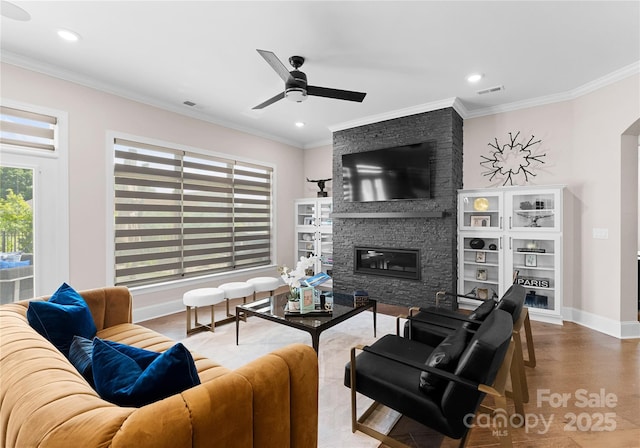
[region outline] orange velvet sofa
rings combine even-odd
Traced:
[[[301,344],[294,344],[272,352],[235,370],[230,370],[196,353],[192,353],[202,384],[140,408],[117,406],[100,398],[62,353],[30,327],[26,315],[29,301],[0,305],[0,447],[12,448],[59,447],[161,448],[202,447],[310,448],[317,446],[318,415],[318,371],[317,356],[311,347]],[[160,352],[172,346],[176,342],[153,331],[132,323],[132,298],[128,289],[123,287],[108,287],[80,292],[90,308],[98,331],[97,337]],[[43,297],[31,300],[48,300]]]

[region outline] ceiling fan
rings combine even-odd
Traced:
[[[261,109],[281,99],[286,98],[295,102],[301,102],[305,100],[307,95],[338,99],[358,102],[362,102],[367,93],[335,89],[308,85],[306,74],[298,70],[303,64],[305,60],[302,56],[290,56],[289,63],[295,68],[290,73],[284,65],[273,52],[257,49],[258,52],[285,82],[285,90],[253,108],[254,109]]]

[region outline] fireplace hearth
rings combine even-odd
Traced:
[[[368,274],[416,280],[420,280],[420,251],[411,249],[382,248],[360,247],[354,247],[354,272],[358,274]]]

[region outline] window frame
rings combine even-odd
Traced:
[[[113,131],[107,131],[106,139],[107,151],[107,200],[108,216],[114,216],[115,210],[115,158],[116,140],[133,142],[143,145],[164,148],[170,151],[185,152],[206,158],[217,158],[235,161],[241,164],[257,165],[271,170],[269,237],[269,261],[264,264],[255,266],[235,268],[216,272],[204,272],[200,275],[194,274],[178,278],[162,279],[140,283],[123,284],[133,291],[153,292],[160,290],[166,290],[166,286],[184,286],[200,284],[213,279],[222,279],[234,277],[240,274],[263,271],[275,266],[274,261],[276,257],[276,238],[274,224],[276,220],[276,167],[273,163],[238,156],[150,138]],[[115,235],[116,227],[114,218],[107,221],[107,280],[109,284],[115,284],[116,276],[116,246]]]
[[[55,117],[57,121],[55,132],[55,150],[46,150],[8,143],[0,143],[3,165],[33,170],[33,184],[34,198],[33,205],[34,227],[33,232],[34,256],[34,296],[46,295],[57,289],[61,282],[69,280],[70,272],[69,195],[68,148],[68,112],[61,110],[0,97],[0,103],[4,106],[29,112]]]

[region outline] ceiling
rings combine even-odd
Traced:
[[[637,72],[640,59],[640,1],[279,1],[15,1],[2,3],[0,60],[57,76],[160,107],[304,148],[331,143],[331,130],[454,104],[467,118],[561,98],[597,80],[621,73]],[[301,104],[283,100],[256,112],[251,108],[284,90],[283,82],[255,49],[272,50],[288,68],[288,57],[299,54],[307,59],[301,70],[307,74],[310,85],[367,92],[363,103],[311,97]],[[55,36],[61,27],[77,32],[82,39],[72,44]],[[16,20],[12,3],[30,14],[30,21]],[[474,71],[485,75],[479,82],[470,85],[465,78]],[[480,95],[476,91],[502,85],[502,91]],[[297,120],[307,124],[300,129],[293,125]],[[191,108],[183,104],[186,100],[197,104]]]

